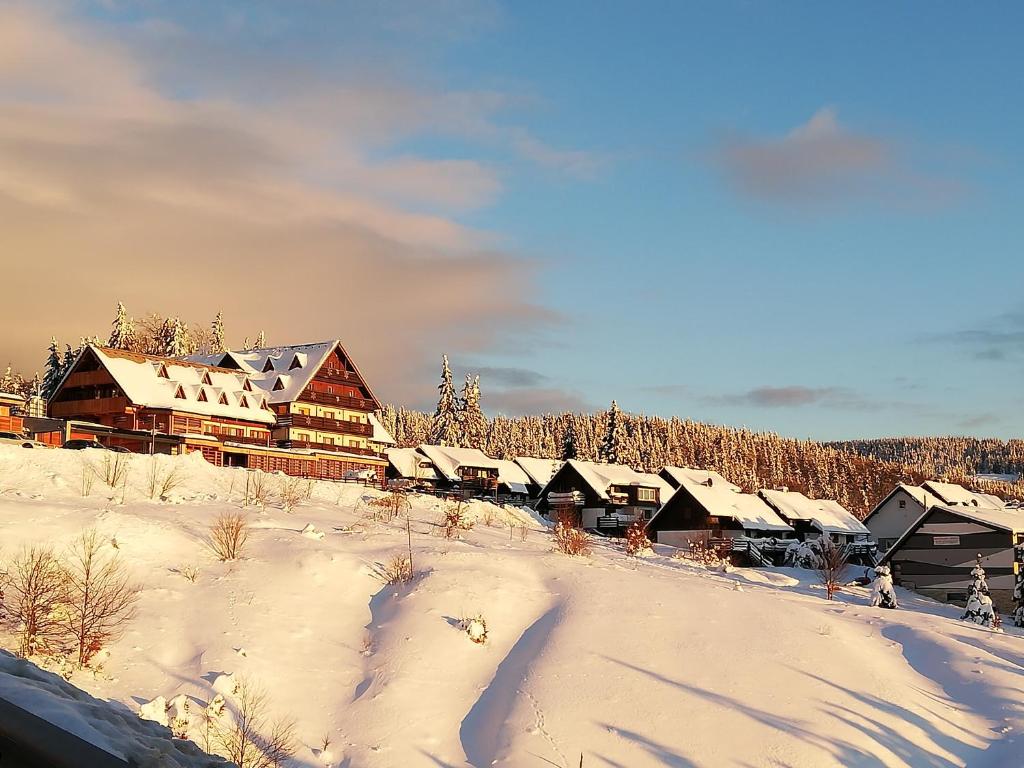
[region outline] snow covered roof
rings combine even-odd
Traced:
[[[944,503],[954,505],[968,505],[992,508],[999,508],[1004,506],[1004,501],[994,495],[971,491],[957,484],[928,480],[923,483],[923,488],[938,497]]]
[[[1024,533],[1024,511],[1019,508],[1007,508],[1003,507],[997,508],[975,507],[971,505],[948,504],[944,505],[939,504],[936,508],[958,515],[977,522],[1015,533]]]
[[[338,348],[352,365],[374,403],[379,407],[379,403],[355,363],[337,339],[323,342],[245,350],[235,350],[214,354],[191,356],[190,360],[223,365],[229,360],[241,370],[245,371],[258,386],[266,392],[270,403],[293,402],[308,385],[333,352]]]
[[[11,402],[20,403],[24,402],[24,398],[22,395],[14,393],[0,392],[0,400]]]
[[[760,494],[783,518],[789,521],[801,520],[809,522],[824,533],[867,535],[871,531],[835,500],[812,500],[800,492],[763,489]]]
[[[385,449],[385,454],[391,464],[401,477],[409,479],[438,480],[439,476],[430,460],[415,448],[395,448]]]
[[[489,457],[478,449],[421,444],[417,449],[433,463],[440,475],[453,482],[461,480],[458,470],[462,466],[493,469],[500,469],[499,462]]]
[[[677,485],[685,480],[690,482],[716,486],[726,487],[739,492],[741,488],[727,480],[718,471],[672,466],[665,466],[662,471],[669,475],[672,481]]]
[[[523,468],[514,461],[506,460],[495,460],[498,465],[498,469],[499,473],[498,477],[499,483],[506,485],[512,493],[520,493],[524,494],[528,493],[528,486],[530,482],[530,478]]]
[[[368,439],[372,442],[387,445],[395,445],[396,441],[376,417],[374,414],[370,413],[368,416],[368,420],[373,429],[373,435]]]
[[[541,487],[546,485],[562,462],[558,460],[529,457],[517,457],[513,460],[526,472],[532,482]]]
[[[670,485],[658,475],[638,472],[627,466],[616,464],[605,464],[572,459],[567,462],[594,491],[602,499],[609,500],[608,489],[613,486],[634,486],[656,488],[661,492],[659,498],[663,500],[669,497],[673,491]]]
[[[684,479],[673,495],[681,493],[688,493],[711,515],[733,519],[745,529],[772,531],[793,531],[792,527],[785,523],[761,497],[753,494],[746,494],[732,488],[692,482]],[[671,500],[669,498],[652,519],[652,523]]]
[[[140,354],[90,344],[81,352],[80,356],[90,349],[133,404],[150,408],[171,409],[183,412],[271,424],[277,419],[266,405],[265,394],[254,387],[245,374],[239,371],[187,361]]]

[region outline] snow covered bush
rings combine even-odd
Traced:
[[[828,535],[824,534],[815,541],[818,557],[818,561],[814,569],[820,581],[826,589],[827,600],[832,600],[841,582],[848,565],[848,551],[846,547],[838,544]]]
[[[639,556],[643,554],[653,552],[652,544],[646,533],[647,527],[646,521],[641,518],[637,520],[627,528],[625,550],[627,555],[632,556]]]
[[[376,562],[371,568],[371,574],[386,586],[404,584],[411,581],[414,576],[411,559],[403,555],[395,555],[386,563]]]
[[[462,502],[457,502],[450,502],[445,505],[441,519],[438,525],[441,533],[445,539],[454,539],[459,537],[462,530],[472,530],[473,524],[466,514]]]
[[[475,616],[462,619],[461,626],[471,641],[478,644],[482,644],[486,643],[488,635],[487,625],[484,618],[480,613]]]
[[[875,578],[872,584],[871,597],[871,606],[892,609],[898,608],[898,604],[895,593],[890,568],[885,565],[880,565],[875,567]]]
[[[287,477],[282,479],[278,495],[279,500],[282,507],[286,512],[290,512],[302,502],[308,500],[312,494],[312,481],[307,480],[297,477]]]
[[[209,546],[221,561],[232,561],[241,557],[248,539],[248,522],[245,514],[234,512],[226,512],[219,515],[211,527],[208,542]]]
[[[4,605],[7,618],[18,637],[18,652],[23,658],[58,646],[65,635],[61,621],[61,609],[65,598],[67,574],[51,547],[35,546],[23,549],[13,561],[10,567]]]
[[[785,552],[785,565],[791,567],[795,567],[807,569],[812,569],[816,567],[819,559],[818,553],[813,541],[795,541],[789,544]]]
[[[123,564],[116,553],[112,555],[102,552],[104,543],[94,528],[82,533],[69,550],[64,571],[64,590],[60,615],[60,622],[68,637],[73,640],[79,666],[85,667],[104,645],[120,636],[128,622],[134,617],[139,591],[130,581]]]
[[[590,538],[584,530],[565,522],[559,521],[555,527],[553,533],[557,550],[568,555],[588,556],[591,551]]]
[[[377,498],[371,499],[367,504],[375,521],[391,522],[396,517],[403,513],[408,514],[411,509],[411,505],[406,495],[398,492],[391,492]]]
[[[968,587],[968,594],[965,612],[960,619],[991,628],[995,626],[996,618],[984,570],[979,563],[971,571],[972,581]]]

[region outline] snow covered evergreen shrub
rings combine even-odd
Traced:
[[[625,550],[627,555],[636,557],[643,554],[653,552],[653,548],[652,543],[647,535],[647,522],[641,518],[630,525],[626,533],[626,539]]]
[[[875,578],[872,584],[871,597],[871,606],[892,609],[898,608],[898,604],[895,593],[890,568],[885,565],[880,565],[875,567]]]
[[[815,568],[819,560],[819,555],[817,550],[812,541],[795,541],[789,544],[785,552],[785,557],[784,561],[786,566],[810,569]]]
[[[208,541],[208,545],[221,561],[232,561],[241,557],[248,539],[248,522],[245,514],[234,512],[226,512],[219,515],[211,526]]]
[[[23,549],[11,563],[4,605],[7,617],[18,637],[18,653],[24,657],[59,647],[64,637],[64,631],[61,621],[61,611],[66,594],[67,574],[53,550],[43,546],[34,546]]]
[[[996,618],[984,570],[979,563],[971,571],[972,581],[968,586],[968,596],[965,611],[960,620],[972,622],[987,627],[994,627]]]
[[[461,626],[471,641],[478,644],[482,644],[486,643],[488,635],[487,625],[484,618],[480,613],[475,616],[462,619]]]

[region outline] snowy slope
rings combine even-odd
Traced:
[[[144,498],[150,458],[134,456],[126,490],[111,490],[100,480],[82,497],[82,461],[100,462],[97,453],[0,449],[0,558],[12,556],[23,543],[49,541],[61,546],[90,524],[112,538],[144,589],[137,617],[126,636],[111,647],[100,673],[77,672],[71,681],[99,698],[111,698],[134,709],[157,696],[189,695],[199,708],[214,696],[213,682],[222,672],[246,677],[268,690],[275,714],[293,714],[302,743],[295,766],[578,766],[582,752],[585,766],[1016,766],[1024,749],[1024,636],[1012,627],[1001,634],[955,621],[958,611],[899,590],[903,611],[871,609],[866,590],[851,587],[830,604],[806,572],[780,569],[713,572],[672,559],[667,548],[644,560],[628,559],[615,544],[599,543],[588,560],[552,552],[550,533],[530,517],[480,503],[469,505],[477,526],[455,542],[437,536],[440,501],[417,496],[410,517],[416,579],[409,588],[382,587],[370,567],[406,549],[405,521],[375,522],[365,501],[381,494],[355,485],[315,484],[312,498],[293,510],[248,508],[254,529],[244,560],[221,564],[203,545],[209,522],[220,512],[241,510],[245,472],[213,468],[196,457],[160,457],[161,467],[179,466],[186,479],[163,503]],[[458,627],[461,618],[479,613],[487,619],[488,643],[477,646]],[[181,574],[190,566],[200,571],[194,584]],[[326,755],[318,747],[326,733],[332,743]],[[324,534],[301,533],[308,523]],[[517,520],[529,528],[524,541]]]

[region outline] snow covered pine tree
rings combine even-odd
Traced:
[[[891,573],[889,566],[883,565],[875,566],[875,578],[872,584],[871,595],[871,606],[892,609],[898,608],[898,604],[895,593]]]
[[[457,447],[459,443],[459,418],[456,394],[447,355],[443,355],[441,382],[438,387],[439,393],[438,405],[432,420],[429,440],[431,444]]]
[[[115,349],[128,350],[134,350],[137,345],[136,333],[133,320],[127,316],[125,307],[122,302],[118,302],[116,316],[112,324],[111,332],[107,342],[107,346]]]
[[[211,325],[211,351],[215,353],[225,352],[227,349],[224,332],[223,315],[222,311],[218,311]]]
[[[971,572],[974,581],[968,586],[968,594],[965,612],[960,620],[969,621],[984,626],[991,627],[995,626],[995,613],[986,580],[985,572],[979,562]]]
[[[600,462],[611,464],[620,463],[627,438],[623,414],[614,399],[609,410],[607,427],[603,441],[599,451],[598,458]]]
[[[488,431],[488,423],[480,404],[480,395],[479,376],[473,378],[467,373],[462,395],[460,412],[461,446],[483,450],[486,446]]]
[[[42,386],[42,394],[44,398],[50,398],[54,393],[63,373],[63,365],[61,356],[59,350],[59,345],[54,336],[51,340]]]

